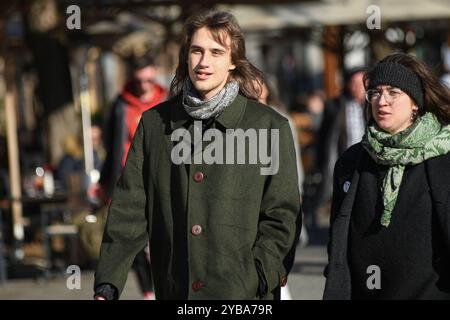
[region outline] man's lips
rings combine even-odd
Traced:
[[[212,74],[212,73],[201,71],[197,71],[195,72],[197,79],[201,80],[205,80],[209,78]]]

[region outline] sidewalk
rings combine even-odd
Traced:
[[[48,280],[40,279],[36,280],[30,279],[14,279],[10,280],[5,284],[0,286],[0,300],[91,300],[93,291],[92,288],[94,276],[94,272],[91,270],[87,271],[81,271],[81,276],[80,289],[69,290],[67,286],[67,279],[63,275],[53,276]],[[296,300],[314,300],[321,299],[325,281],[322,272],[326,262],[326,252],[325,247],[319,246],[309,246],[311,247],[298,248],[295,263],[292,272],[289,277],[288,284],[292,298]],[[142,300],[134,272],[130,272],[121,299],[126,300]],[[69,278],[69,285],[72,283]]]
[[[327,262],[326,246],[308,246],[306,248],[297,248],[295,263],[288,279],[288,283],[292,298],[295,300],[322,300],[323,291],[325,286],[325,279],[323,275],[323,271]]]
[[[87,271],[81,271],[81,276],[80,289],[68,289],[67,284],[67,279],[61,275],[57,276],[53,276],[48,280],[40,279],[36,280],[30,279],[14,279],[9,281],[4,285],[0,285],[0,300],[92,300],[93,289],[94,271],[91,270]],[[137,300],[142,299],[139,293],[138,286],[134,273],[130,273],[121,299],[128,300]],[[69,285],[72,283],[69,280]]]

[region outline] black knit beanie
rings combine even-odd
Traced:
[[[408,94],[416,103],[420,110],[423,110],[423,89],[421,81],[418,75],[413,71],[399,63],[391,62],[378,63],[371,72],[370,83],[369,81],[368,89],[373,89],[379,85],[389,85],[400,89]]]

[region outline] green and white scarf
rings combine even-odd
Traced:
[[[403,131],[393,135],[381,130],[376,124],[369,125],[362,140],[362,145],[367,151],[376,163],[389,166],[387,173],[383,180],[381,192],[383,196],[383,203],[384,207],[381,219],[381,224],[387,228],[390,223],[391,217],[397,198],[404,171],[406,165],[413,165],[418,164],[430,158],[446,154],[450,151],[450,125],[442,126],[438,121],[434,114],[428,112],[419,118],[409,127]]]

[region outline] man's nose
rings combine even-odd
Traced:
[[[210,62],[210,55],[206,52],[204,53],[203,53],[199,62],[199,65],[203,67],[205,67],[209,66]]]

